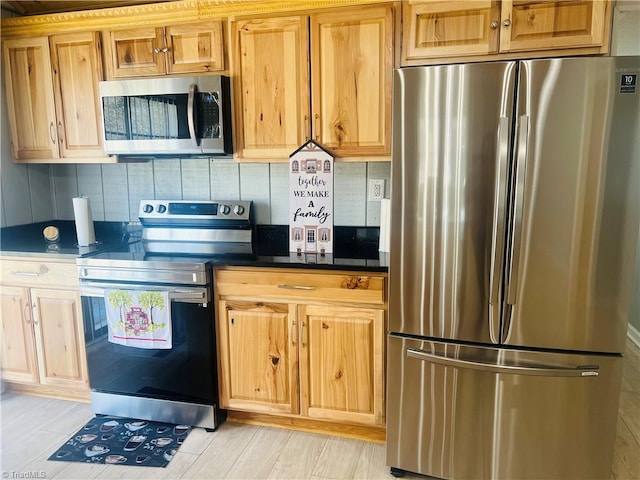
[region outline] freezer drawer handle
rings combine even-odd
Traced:
[[[577,377],[594,377],[599,375],[598,371],[599,367],[595,365],[571,367],[557,367],[541,365],[537,366],[503,365],[481,362],[456,358],[450,358],[426,352],[419,349],[407,348],[407,356],[409,357],[442,365],[475,370],[479,370],[492,373],[499,373],[523,375],[546,376]]]

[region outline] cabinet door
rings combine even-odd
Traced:
[[[428,1],[410,2],[403,2],[403,61],[437,57],[448,57],[497,53],[500,18],[499,2],[490,0],[475,0],[471,1],[443,2]]]
[[[34,306],[34,318],[36,345],[39,361],[40,383],[47,385],[86,388],[87,383],[86,364],[83,329],[81,318],[80,299],[77,291],[38,289],[31,289],[31,296]]]
[[[611,2],[598,0],[546,1],[525,1],[503,0],[502,5],[502,23],[500,37],[500,52],[600,46],[604,43],[606,26],[610,13]]]
[[[37,38],[11,39],[3,41],[4,77],[5,81],[8,117],[11,133],[11,142],[14,161],[25,161],[44,158],[51,159],[59,157],[56,128],[55,106],[48,39],[44,37]]]
[[[85,157],[101,157],[105,155],[103,150],[101,112],[98,84],[103,78],[98,32],[84,32],[71,34],[53,36],[50,40],[51,56],[53,67],[57,111],[57,130],[61,154],[64,158]]]
[[[162,50],[166,47],[164,43],[164,32],[162,27],[142,27],[133,29],[115,30],[109,32],[107,50],[110,56],[111,74],[113,78],[142,76],[165,75],[165,54]]]
[[[218,19],[204,22],[177,26],[169,26],[165,28],[165,36],[167,51],[167,67],[168,73],[194,73],[219,71],[224,69],[224,55],[222,29],[222,22]]]
[[[393,14],[391,5],[346,9],[329,13],[319,13],[311,16],[312,128],[314,139],[339,157],[350,156],[390,155],[392,70],[393,66]]]
[[[296,327],[295,308],[285,304],[230,301],[220,301],[217,326],[220,369],[220,400],[222,408],[233,408],[258,412],[279,413],[298,413],[297,345],[295,335],[291,333]]]
[[[300,307],[300,352],[301,414],[310,417],[374,425],[384,425],[384,363],[383,359],[384,337],[384,311],[371,309],[308,305]]]
[[[289,156],[310,136],[309,114],[308,33],[306,17],[277,18],[239,21],[232,24],[235,35],[235,60],[234,64],[235,96],[238,153],[240,157],[288,161]]]
[[[38,377],[33,326],[33,315],[29,299],[27,288],[1,286],[0,292],[0,310],[2,361],[2,378],[6,380],[27,383],[38,383]]]

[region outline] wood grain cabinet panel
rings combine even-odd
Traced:
[[[42,158],[56,159],[60,157],[58,143],[54,95],[49,44],[47,37],[33,38],[7,39],[3,43],[4,76],[6,91],[8,118],[10,126],[12,154],[15,161],[26,161]]]
[[[2,259],[0,266],[2,273],[0,293],[0,311],[2,359],[2,378],[9,382],[52,388],[58,388],[57,392],[69,392],[70,396],[86,395],[88,391],[88,379],[81,306],[74,263],[43,262],[35,260]]]
[[[405,26],[403,33],[403,49],[405,59],[416,59],[430,57],[445,57],[463,55],[477,55],[497,53],[498,47],[500,11],[498,2],[487,0],[440,2],[408,2],[403,5],[403,22]]]
[[[104,34],[108,38],[106,47],[110,78],[142,77],[186,73],[203,73],[224,70],[224,46],[222,20],[216,20],[164,27],[145,27],[111,30]]]
[[[366,293],[370,284],[372,293],[384,291],[383,275],[345,272],[304,272],[294,269],[255,269],[239,267],[215,268],[214,275],[218,317],[217,332],[221,406],[245,412],[278,414],[357,425],[384,426],[384,353],[386,304]]]
[[[311,137],[338,157],[384,157],[390,155],[392,69],[393,65],[393,6],[380,5],[345,8],[303,16],[241,20],[232,23],[234,39],[235,118],[239,159],[286,161],[291,153]]]
[[[295,341],[290,336],[295,320],[295,309],[290,316],[288,304],[220,301],[218,307],[218,320],[220,336],[220,352],[221,364],[225,366],[220,380],[222,392],[221,405],[225,408],[247,409],[269,413],[298,413],[297,388],[297,350]]]
[[[137,76],[146,76],[161,75],[165,73],[165,55],[161,50],[164,46],[164,29],[160,27],[143,27],[134,29],[113,30],[108,33],[108,44],[110,53],[111,77],[118,78]]]
[[[167,74],[182,73],[204,73],[224,70],[225,63],[222,21],[218,20],[211,20],[205,22],[176,26],[165,27],[165,38],[169,49],[167,57]]]
[[[382,156],[390,154],[392,73],[393,65],[393,17],[391,7],[378,7],[362,8],[350,15],[345,12],[319,13],[311,16],[311,50],[313,133],[314,139],[339,157],[358,156]]]
[[[34,333],[32,325],[33,321],[28,289],[19,287],[3,286],[0,290],[0,312],[2,360],[2,376],[3,380],[27,383],[38,383],[38,377]]]
[[[31,296],[34,314],[33,319],[36,330],[36,345],[40,378],[40,382],[45,385],[78,388],[86,388],[87,379],[83,329],[79,293],[74,291],[39,289],[31,289]]]
[[[545,1],[529,1],[503,0],[502,5],[502,29],[500,35],[500,51],[522,51],[600,46],[604,45],[606,24],[609,20],[610,13],[607,13],[611,6],[609,1],[603,0],[568,0],[551,2]]]
[[[285,17],[279,18],[242,20],[234,23],[236,62],[234,78],[235,84],[235,102],[240,108],[235,109],[238,153],[241,158],[285,159],[305,141],[310,138],[310,110],[308,33],[306,17]]]
[[[103,79],[99,35],[95,32],[83,32],[45,37],[6,40],[3,45],[4,69],[8,115],[11,137],[13,159],[17,162],[38,162],[42,163],[71,162],[100,162],[113,160],[104,154],[98,88],[98,82]]]
[[[313,418],[338,420],[356,423],[376,425],[384,424],[384,376],[383,367],[384,311],[364,308],[352,308],[316,305],[301,305],[300,310],[300,320],[304,327],[301,333],[301,391],[306,393],[303,397],[302,414]]]
[[[544,56],[608,53],[609,45],[608,33],[611,14],[611,2],[607,0],[502,0],[447,1],[439,0],[411,0],[403,2],[402,65],[419,65],[423,60],[494,55],[491,59],[508,58],[520,58],[516,56],[505,57],[508,53],[531,52]]]
[[[103,138],[100,99],[98,87],[98,82],[103,79],[99,35],[96,31],[71,34],[57,35],[50,38],[51,57],[53,67],[56,104],[56,114],[60,157],[67,158],[105,157],[103,149]]]

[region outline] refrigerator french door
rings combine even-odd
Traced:
[[[639,57],[554,59],[406,68],[395,71],[394,98],[389,312],[387,463],[397,475],[404,470],[450,479],[510,478],[609,478],[613,450],[621,371],[640,220],[640,103],[637,88]]]

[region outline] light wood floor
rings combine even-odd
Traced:
[[[85,403],[5,393],[0,402],[1,428],[1,478],[82,479],[264,479],[271,478],[294,479],[392,479],[385,464],[385,448],[383,444],[267,427],[226,423],[215,432],[210,433],[198,428],[192,431],[167,468],[131,467],[115,465],[97,465],[47,461],[46,459],[93,416],[90,405]],[[640,479],[640,350],[628,340],[623,377],[617,429],[617,438],[611,479]],[[425,478],[409,476],[404,478]]]

